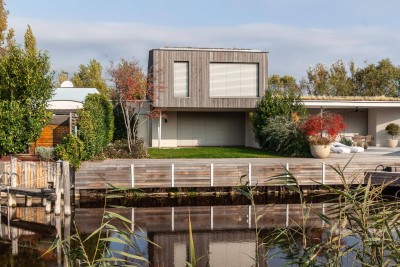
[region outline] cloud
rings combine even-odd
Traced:
[[[146,70],[147,65],[148,51],[154,48],[169,46],[213,47],[234,48],[251,48],[270,52],[269,57],[269,74],[287,74],[292,75],[299,79],[304,76],[308,67],[319,62],[329,65],[339,59],[347,61],[352,59],[361,67],[366,59],[371,64],[383,58],[390,58],[394,64],[398,65],[400,61],[400,56],[397,52],[400,44],[400,30],[364,26],[334,29],[312,28],[304,28],[275,24],[263,23],[221,27],[171,27],[134,23],[99,23],[64,21],[47,21],[14,17],[9,19],[9,24],[17,31],[17,39],[21,43],[27,24],[31,24],[40,49],[49,51],[54,70],[58,71],[62,69],[71,73],[77,70],[79,64],[87,64],[91,58],[99,60],[105,68],[109,64],[109,60],[117,61],[121,58],[128,58],[135,57]]]

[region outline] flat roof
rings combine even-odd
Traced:
[[[256,53],[263,52],[260,50],[251,49],[241,48],[205,48],[187,47],[162,47],[157,49],[162,50],[166,50],[185,51],[209,51],[228,52],[251,52]]]
[[[49,101],[73,101],[83,103],[85,99],[85,97],[89,94],[97,94],[100,92],[95,88],[85,88],[65,87],[55,88],[54,94],[51,100]]]
[[[400,107],[400,100],[396,101],[391,100],[393,101],[363,100],[302,100],[302,101],[307,108],[353,108],[357,107],[362,108],[380,108],[384,107],[389,108],[395,108]]]

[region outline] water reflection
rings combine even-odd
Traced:
[[[189,259],[189,210],[192,224],[196,255],[199,259],[198,266],[252,266],[257,254],[264,255],[274,253],[277,247],[266,248],[257,246],[256,227],[266,232],[277,228],[296,227],[302,223],[302,213],[300,204],[271,204],[269,205],[231,205],[183,207],[146,207],[112,208],[106,209],[117,213],[134,222],[130,227],[135,233],[136,247],[124,247],[120,244],[113,242],[109,243],[109,248],[137,254],[143,256],[150,261],[151,266],[184,266]],[[0,262],[1,266],[21,266],[9,263],[11,258],[16,262],[27,259],[26,247],[33,252],[30,256],[34,266],[62,266],[65,260],[62,255],[60,246],[53,252],[40,259],[35,258],[47,250],[57,233],[65,238],[75,231],[71,226],[75,224],[80,233],[87,236],[98,228],[101,224],[104,212],[104,208],[76,208],[73,217],[67,217],[48,215],[43,207],[18,207],[8,218],[3,215],[0,231],[2,242],[7,245],[2,251],[11,251],[18,256],[1,253]],[[321,239],[323,222],[314,212],[325,213],[325,204],[312,204],[313,213],[307,222],[311,234],[315,235],[316,239]],[[278,258],[270,261],[271,266],[279,266],[282,261]],[[159,245],[159,248],[149,243],[147,239]],[[260,261],[260,266],[267,266],[266,261]],[[257,223],[254,219],[261,215]]]

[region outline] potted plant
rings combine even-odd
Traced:
[[[395,139],[395,136],[397,136],[399,132],[400,128],[400,126],[397,124],[395,123],[391,123],[386,126],[385,130],[388,134],[392,136],[392,138],[391,139],[387,139],[387,146],[392,148],[396,147],[398,143],[398,139]]]
[[[330,153],[330,143],[335,140],[340,132],[347,128],[346,124],[345,124],[341,115],[327,112],[324,112],[319,114],[311,116],[305,121],[302,127],[305,134],[308,138],[310,146],[311,153],[313,157],[318,158],[325,158],[329,157]]]

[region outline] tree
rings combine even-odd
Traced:
[[[60,87],[63,82],[68,80],[68,73],[66,71],[62,70],[58,73],[58,74],[55,81],[54,82],[54,87]]]
[[[28,25],[27,30],[24,37],[25,43],[25,50],[28,55],[35,55],[37,52],[36,38],[34,36],[31,28],[30,25]]]
[[[283,76],[280,76],[275,74],[268,78],[268,86],[269,90],[275,91],[288,92],[292,92],[296,94],[300,94],[300,88],[296,81],[296,79],[292,76],[287,75]]]
[[[329,71],[328,84],[329,82],[330,90],[331,94],[337,96],[348,96],[357,95],[357,90],[354,77],[355,75],[355,68],[353,60],[349,62],[350,75],[348,75],[346,67],[342,60],[338,60],[338,61],[332,64]]]
[[[313,95],[331,95],[331,93],[329,89],[329,83],[328,81],[329,77],[329,73],[324,64],[318,63],[314,68],[310,67],[307,71],[307,79],[303,79],[301,83],[302,90],[308,94]]]
[[[114,128],[114,124],[113,109],[112,105],[104,95],[98,94],[89,94],[85,99],[82,109],[78,111],[78,136],[84,145],[84,159],[90,159],[101,153],[108,144],[112,141]]]
[[[72,83],[77,87],[90,87],[97,88],[101,94],[107,97],[109,96],[109,89],[106,82],[105,78],[103,78],[102,73],[103,68],[99,62],[93,59],[92,59],[87,66],[80,64],[78,73],[74,73],[71,79]]]
[[[357,86],[358,94],[366,96],[379,96],[383,95],[387,96],[396,97],[400,96],[400,68],[393,65],[390,59],[384,59],[379,61],[377,65],[373,64],[369,64],[364,68],[358,70],[355,74],[355,78]]]
[[[303,78],[300,86],[303,92],[310,95],[347,96],[383,96],[396,97],[400,96],[400,68],[393,65],[389,59],[383,59],[376,64],[369,64],[363,68],[356,68],[354,62],[350,61],[348,65],[348,71],[342,60],[333,63],[329,69],[319,62],[313,69],[311,66],[307,72],[307,78]]]
[[[16,44],[12,43],[8,46],[7,52],[0,60],[0,112],[1,116],[0,123],[0,154],[13,154],[22,152],[27,149],[32,142],[36,141],[51,115],[46,109],[48,100],[52,97],[52,80],[53,74],[50,70],[50,63],[48,55],[40,51],[35,53],[29,53]]]
[[[0,46],[2,46],[6,37],[7,26],[8,26],[7,20],[9,12],[9,11],[5,9],[5,5],[4,0],[0,0]]]
[[[117,102],[117,107],[121,108],[124,123],[126,130],[126,135],[128,143],[129,152],[131,152],[137,138],[135,131],[139,122],[139,115],[140,111],[146,108],[148,104],[147,99],[150,97],[147,83],[147,79],[137,61],[133,59],[130,61],[122,59],[116,66],[112,61],[108,72],[114,85],[111,94],[113,100]]]

